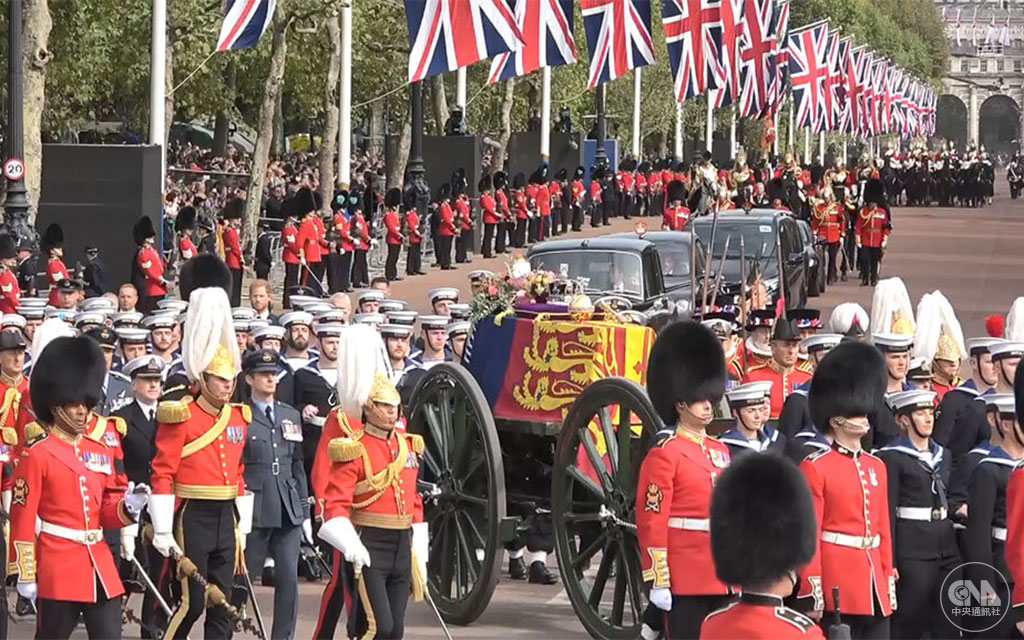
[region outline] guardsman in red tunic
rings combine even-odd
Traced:
[[[850,624],[853,638],[889,638],[889,618],[896,607],[896,598],[886,465],[880,459],[862,450],[860,441],[870,430],[869,416],[880,408],[886,385],[884,360],[877,349],[865,343],[845,342],[833,349],[819,363],[808,394],[809,409],[815,425],[833,439],[831,447],[809,456],[800,463],[814,502],[819,547],[811,562],[800,569],[799,599],[805,603],[810,616],[822,619],[822,613],[834,611],[833,587],[839,587],[840,606],[844,622]]]
[[[718,340],[710,330],[694,322],[682,322],[669,325],[660,333],[650,353],[647,386],[651,401],[666,427],[642,463],[637,484],[636,521],[644,581],[650,585],[650,606],[644,615],[644,623],[653,630],[664,629],[669,638],[698,638],[704,617],[728,602],[732,589],[717,578],[712,560],[709,520],[712,489],[716,480],[729,464],[729,450],[725,445],[707,435],[705,429],[713,417],[713,404],[718,402],[724,392],[726,378],[724,358]]]
[[[369,287],[370,281],[367,258],[371,242],[368,225],[363,213],[363,199],[358,192],[351,192],[349,196],[350,226],[355,252],[352,273],[353,287]]]
[[[300,259],[301,268],[299,280],[301,284],[312,287],[321,294],[321,271],[323,247],[320,242],[318,227],[315,220],[317,214],[315,200],[311,190],[307,187],[301,187],[296,195],[297,214],[300,220],[298,228],[298,246],[301,250]]]
[[[498,219],[494,249],[495,254],[506,254],[508,245],[512,244],[512,212],[509,200],[507,177],[505,173],[500,171],[495,173],[493,181]]]
[[[563,188],[566,181],[567,173],[565,169],[561,169],[555,174],[555,178],[549,182],[548,187],[552,220],[551,229],[551,235],[558,235],[566,233],[569,227],[568,210],[563,201]]]
[[[450,204],[451,186],[448,182],[441,184],[438,194],[437,211],[438,220],[436,244],[435,250],[438,264],[442,270],[450,270],[454,268],[451,263],[452,259],[451,255],[455,232],[454,215]]]
[[[571,187],[572,226],[572,231],[580,231],[584,221],[584,202],[586,194],[582,179],[585,172],[583,166],[578,166],[575,172]]]
[[[388,281],[402,280],[398,275],[397,265],[402,244],[405,239],[402,233],[400,216],[398,209],[400,207],[402,198],[400,189],[392,188],[385,193],[385,206],[384,223],[386,231],[385,241],[387,246],[387,256],[385,266],[385,276]]]
[[[426,275],[422,268],[422,261],[421,248],[422,236],[420,228],[420,220],[417,208],[415,192],[403,202],[404,217],[403,224],[407,239],[407,252],[406,275]]]
[[[197,214],[195,209],[189,205],[181,209],[175,218],[175,230],[178,235],[178,248],[180,257],[182,262],[189,260],[198,253],[190,234],[196,230]]]
[[[495,199],[492,195],[492,181],[490,176],[484,176],[477,185],[481,195],[479,200],[484,228],[482,247],[483,258],[490,258],[494,256],[494,232],[500,220]]]
[[[472,227],[473,223],[468,195],[465,190],[466,187],[459,185],[455,205],[456,217],[455,258],[456,263],[462,264],[470,261],[469,253],[472,247]]]
[[[547,179],[548,169],[547,165],[543,165],[539,170],[536,187],[537,218],[535,223],[536,231],[534,241],[542,241],[549,235],[550,213],[551,209],[550,194],[547,183]]]
[[[877,284],[878,276],[878,267],[891,230],[891,223],[888,210],[885,205],[884,189],[878,179],[871,179],[865,186],[864,200],[867,204],[857,215],[854,230],[858,253],[862,256],[861,265],[861,286],[873,286]]]
[[[429,538],[420,496],[416,488],[420,457],[425,449],[422,437],[396,429],[400,413],[400,396],[386,375],[377,372],[363,411],[365,428],[350,437],[336,438],[328,444],[328,456],[332,463],[326,494],[324,522],[317,535],[337,549],[354,568],[361,602],[355,615],[349,616],[348,631],[350,637],[403,638],[405,612],[410,592],[416,600],[422,599],[425,586]]]
[[[710,517],[711,550],[717,575],[724,583],[738,585],[742,593],[739,601],[708,615],[701,626],[700,640],[732,640],[740,638],[752,640],[825,639],[822,630],[809,617],[785,606],[782,600],[791,594],[795,586],[796,571],[812,559],[817,545],[814,507],[806,482],[798,469],[784,457],[771,455],[754,455],[735,460],[721,476],[714,489]]]
[[[514,208],[515,226],[513,246],[517,248],[525,247],[527,242],[527,228],[529,224],[530,215],[529,188],[526,183],[525,175],[521,172],[516,174],[513,178],[512,189],[512,199]]]
[[[642,164],[635,175],[635,206],[637,215],[649,215],[648,184],[648,179],[644,173],[647,169],[647,164]]]
[[[811,224],[814,235],[825,243],[828,257],[827,284],[834,284],[838,278],[838,265],[837,261],[840,244],[843,240],[845,235],[845,220],[841,205],[835,201],[833,189],[823,189],[824,198],[814,206]]]
[[[1024,604],[1024,467],[1018,464],[1011,473],[1005,491],[1006,527],[1006,539],[1004,548],[1005,562],[1010,574],[1013,585],[1010,601],[1013,609],[1008,615],[1013,615],[1018,633],[1024,636],[1024,620],[1019,612]],[[1015,376],[1014,385],[1015,407],[1024,407],[1024,376]],[[1002,431],[1008,426],[1012,426],[1015,435],[1007,437],[1016,437],[1020,427],[1006,424],[1008,415],[1004,415],[995,419],[1004,421],[999,427]],[[1019,412],[1012,416],[1015,421]]]
[[[662,229],[672,231],[682,231],[691,214],[691,210],[683,204],[686,198],[686,189],[682,182],[674,180],[668,184],[668,202],[664,209],[663,216]]]
[[[770,344],[772,355],[768,362],[748,368],[742,382],[772,381],[770,415],[773,420],[778,418],[785,402],[794,389],[810,380],[811,374],[797,366],[800,340],[800,335],[793,321],[779,317],[774,328]]]
[[[223,233],[224,255],[224,260],[232,276],[232,285],[229,291],[229,299],[233,307],[241,306],[241,289],[245,262],[240,242],[239,229],[244,214],[245,202],[240,199],[235,199],[227,204],[224,210],[223,215],[226,225]]]
[[[156,307],[157,302],[166,296],[168,283],[164,276],[164,265],[162,257],[154,247],[156,232],[151,221],[148,216],[142,216],[133,228],[134,238],[139,247],[135,257],[138,269],[143,278],[143,290],[139,292],[141,296],[140,309],[144,314],[151,313]]]
[[[2,234],[0,238],[0,314],[15,314],[20,303],[20,290],[16,272],[18,265],[18,251],[13,238],[7,234]]]
[[[60,307],[58,283],[71,277],[62,259],[63,254],[64,234],[61,226],[52,222],[44,231],[40,240],[40,253],[47,257],[46,270],[47,280],[50,286],[48,305],[55,307]]]
[[[82,616],[90,638],[121,638],[121,584],[113,554],[104,542],[102,528],[121,528],[135,523],[150,494],[145,484],[134,487],[122,483],[115,472],[113,454],[106,445],[82,436],[90,410],[102,398],[102,386],[106,370],[103,356],[95,342],[85,337],[59,337],[50,343],[34,364],[31,388],[36,415],[49,435],[40,435],[20,452],[12,486],[10,527],[13,553],[9,567],[17,576],[18,595],[37,603],[36,638],[69,638]]]
[[[602,224],[603,212],[603,188],[601,183],[605,169],[601,167],[591,167],[590,195],[591,219],[591,226],[595,228]]]
[[[301,257],[301,247],[299,243],[299,230],[295,223],[295,218],[293,212],[289,211],[286,215],[284,223],[281,230],[282,258],[285,268],[283,308],[290,308],[288,297],[288,290],[299,284],[299,274]]]
[[[184,368],[190,382],[199,389],[196,395],[186,395],[182,400],[161,402],[157,411],[157,429],[152,470],[153,494],[149,510],[154,530],[153,547],[166,557],[184,553],[210,583],[230,597],[238,552],[236,538],[244,551],[244,537],[252,528],[253,495],[244,493],[242,454],[251,413],[248,406],[229,403],[239,366],[238,346],[231,332],[231,309],[225,292],[231,278],[226,266],[216,256],[202,255],[187,264],[191,271],[182,273],[182,281],[191,283],[196,288],[180,292],[189,299],[189,312],[182,332],[189,347],[182,352]],[[183,577],[180,602],[171,617],[164,637],[185,638],[206,607],[203,587]],[[213,606],[205,613],[205,637],[231,637],[230,619],[223,607]],[[217,323],[227,331],[215,331]]]

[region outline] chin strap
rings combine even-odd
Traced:
[[[73,436],[83,432],[87,423],[87,419],[75,421],[64,411],[63,407],[58,406],[54,410],[55,426]]]

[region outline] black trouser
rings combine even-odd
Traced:
[[[465,236],[468,232],[464,230],[461,234],[455,237],[455,262],[461,264],[467,262],[467,244]]]
[[[343,253],[339,254],[339,271],[341,279],[341,291],[347,291],[352,289],[352,273],[353,251],[346,251]]]
[[[517,230],[518,221],[514,219],[511,219],[506,222],[506,240],[505,245],[506,249],[510,248],[515,246],[515,238]]]
[[[507,221],[500,221],[496,227],[496,238],[494,248],[495,253],[505,253],[506,251],[508,236],[509,236],[508,225]]]
[[[541,232],[541,218],[539,214],[536,214],[535,217],[529,219],[528,224],[528,232],[527,243],[532,244],[539,241]]]
[[[169,587],[171,577],[171,562],[159,553],[152,545],[144,544],[141,532],[136,541],[136,554],[151,580],[167,603],[172,601]],[[158,637],[153,631],[163,632],[168,622],[168,616],[152,592],[147,588],[143,598],[141,614],[143,638],[154,638]]]
[[[954,555],[944,558],[920,559],[900,558],[896,560],[899,576],[896,586],[898,609],[893,613],[891,625],[893,638],[905,639],[926,637],[937,638],[956,638],[959,634],[957,627],[950,622],[943,610],[942,585],[959,578],[946,578],[960,563],[959,555]]]
[[[297,285],[299,280],[299,272],[301,265],[298,263],[286,263],[285,264],[284,291],[282,306],[286,309],[290,309],[288,292],[290,288]]]
[[[322,277],[324,273],[324,264],[321,260],[317,262],[308,262],[300,268],[302,269],[301,281],[303,285],[311,287],[319,297],[323,294],[322,281]]]
[[[568,232],[572,224],[573,214],[573,210],[566,206],[560,207],[560,212],[561,226],[560,231],[563,235]]]
[[[345,562],[338,550],[332,549],[331,553],[332,575],[322,595],[317,622],[313,635],[316,640],[329,640],[334,637],[336,627],[342,613],[346,607],[352,612],[352,594],[351,585],[347,577],[351,567]]]
[[[261,261],[256,261],[254,266],[257,279],[268,279],[272,264]]]
[[[236,549],[234,502],[230,500],[216,500],[184,499],[175,514],[175,536],[184,553],[195,565],[199,574],[229,597],[232,591]],[[186,638],[193,625],[205,611],[204,638],[231,638],[233,630],[229,615],[225,607],[217,606],[206,609],[204,589],[194,580],[181,578],[182,598],[170,619],[165,637]],[[118,623],[120,626],[120,613],[118,609]]]
[[[459,237],[462,239],[464,253],[467,254],[467,258],[472,256],[474,249],[474,233],[473,229],[464,229]]]
[[[407,249],[407,258],[406,271],[407,275],[417,275],[422,271],[421,256],[421,243],[418,242],[414,243],[409,242]]]
[[[341,266],[340,262],[341,256],[333,251],[324,256],[324,260],[326,264],[326,271],[328,291],[332,294],[343,290],[343,286],[342,281]]]
[[[708,614],[725,606],[732,600],[732,596],[724,595],[696,595],[692,596],[672,595],[672,609],[667,614],[667,637],[673,640],[697,640],[700,635],[700,629],[704,619]]]
[[[578,204],[572,206],[572,221],[571,223],[573,231],[580,231],[584,222],[584,213],[582,205]]]
[[[97,596],[96,602],[80,602],[40,598],[37,602],[36,629],[36,638],[40,640],[53,640],[69,638],[77,626],[80,615],[84,620],[87,632],[89,638],[108,640],[120,639],[122,634],[121,605],[121,597],[108,598],[97,576],[95,588]]]
[[[243,274],[242,269],[230,269],[232,280],[230,296],[230,302],[232,307],[236,307],[240,306]]]
[[[839,242],[832,243],[827,243],[826,245],[828,261],[827,272],[827,282],[830,283],[834,282],[837,278],[838,269],[837,268],[837,259],[839,251]]]
[[[374,638],[381,640],[403,638],[405,614],[411,590],[411,529],[395,530],[370,527],[360,527],[360,538],[368,550],[371,562],[369,566],[364,568],[358,585],[359,603],[354,615],[350,615],[348,622],[349,637],[363,637],[369,628],[375,628]]]
[[[438,262],[440,267],[444,269],[451,269],[453,236],[449,235],[438,235],[438,241]]]
[[[523,218],[516,221],[514,242],[513,246],[517,248],[521,248],[525,246],[527,238],[527,229],[529,222],[528,218]]]
[[[881,256],[881,247],[875,247],[861,246],[860,252],[862,261],[861,270],[861,280],[870,283],[877,282],[878,274],[878,268]]]
[[[441,266],[442,240],[441,241],[442,236],[437,232],[433,232],[432,235],[434,254],[434,262],[437,266]]]
[[[352,272],[352,280],[355,287],[365,287],[369,285],[369,280],[367,260],[367,250],[360,249],[356,249],[354,253]]]
[[[531,517],[529,527],[524,531],[517,533],[513,539],[504,546],[508,550],[513,551],[525,548],[530,552],[543,552],[554,553],[553,530],[550,516],[543,514],[536,514]],[[524,519],[528,513],[533,514],[533,508],[522,511]]]
[[[302,530],[301,526],[288,524],[279,528],[254,528],[247,537],[245,555],[247,568],[251,579],[255,581],[260,572],[268,555],[273,558],[275,564],[274,591],[274,604],[272,622],[271,639],[275,640],[294,637],[297,612],[298,582],[297,576]],[[236,606],[243,603],[235,602]]]
[[[387,256],[385,266],[385,277],[389,282],[398,278],[397,266],[401,248],[401,244],[387,244]]]
[[[842,614],[842,622],[850,626],[850,635],[853,640],[890,640],[890,618],[886,617],[867,615],[856,615]],[[831,619],[834,615],[830,612],[825,612],[819,625],[827,636],[829,627],[832,623]],[[919,637],[922,630],[918,629],[913,637]],[[948,637],[957,637],[953,635]]]
[[[603,204],[601,212],[602,220],[602,224],[606,226],[611,224],[609,219],[612,210],[613,204],[612,202],[607,202]]]
[[[494,247],[493,242],[494,236],[495,224],[491,223],[484,223],[484,233],[481,251],[484,258],[489,258],[493,256],[494,252]]]
[[[599,202],[591,204],[591,226],[596,228],[601,225],[602,217],[602,211],[603,205]]]

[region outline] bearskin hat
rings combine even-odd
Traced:
[[[361,212],[363,209],[363,193],[353,188],[348,195],[347,206],[350,212]]]
[[[175,219],[175,228],[176,232],[181,233],[187,232],[196,229],[197,212],[192,206],[186,206],[181,209]]]
[[[222,217],[226,220],[232,220],[241,219],[244,214],[246,204],[244,200],[236,198],[226,204],[222,212]]]
[[[385,195],[384,203],[386,208],[394,208],[400,206],[402,199],[402,195],[400,190],[396,188],[389,188]]]
[[[850,341],[841,343],[825,355],[814,371],[808,396],[808,402],[812,419],[817,427],[823,431],[827,429],[831,417],[842,416],[871,415],[882,400],[886,387],[886,371],[883,356],[874,346],[861,342]]]
[[[323,209],[323,195],[318,189],[317,191],[313,191],[314,211],[319,211]]]
[[[781,178],[774,178],[768,182],[766,192],[770,202],[778,199],[784,202],[787,198],[786,189],[785,184]]]
[[[525,175],[521,172],[517,172],[513,178],[512,185],[513,189],[519,189],[525,187],[526,183]]]
[[[404,192],[402,201],[403,213],[417,209],[417,193],[415,189],[409,189]]]
[[[16,258],[18,254],[18,250],[14,239],[8,234],[0,234],[0,259]]]
[[[493,184],[495,189],[504,189],[507,185],[507,175],[503,172],[499,171],[494,174],[493,180]]]
[[[595,165],[591,167],[590,174],[592,180],[601,180],[604,172],[604,168],[600,165]]]
[[[348,204],[348,198],[349,192],[346,190],[337,190],[333,195],[331,210],[335,212],[345,210]]]
[[[667,190],[667,201],[670,202],[676,201],[685,202],[687,198],[687,192],[685,184],[681,181],[677,180],[673,180],[668,183]]]
[[[583,166],[578,166],[575,171],[574,176],[574,177],[578,179],[582,179],[583,178],[585,174],[585,170]]]
[[[459,167],[453,172],[451,181],[453,189],[456,193],[460,193],[468,187],[468,181],[466,175],[465,168]]]
[[[878,178],[872,178],[865,183],[863,200],[865,204],[872,202],[879,206],[884,206],[886,202],[886,197],[883,183]]]
[[[440,201],[450,198],[452,190],[450,183],[442,183],[438,189],[437,194],[437,200]]]
[[[819,164],[813,164],[810,170],[811,181],[814,186],[820,184],[824,176],[825,171],[825,167]]]
[[[485,175],[478,181],[478,191],[482,193],[492,188],[491,179],[490,175]]]
[[[146,239],[155,237],[156,233],[151,219],[147,216],[141,216],[133,227],[133,236],[134,240],[137,245],[142,245]]]
[[[719,477],[712,494],[710,520],[711,551],[717,577],[727,584],[739,585],[746,589],[768,586],[789,572],[810,563],[816,548],[816,520],[810,493],[803,475],[794,464],[784,457],[772,455],[747,455],[733,462]]]
[[[34,362],[30,382],[30,394],[33,410],[41,423],[51,425],[54,421],[54,409],[61,406],[80,403],[93,408],[103,397],[103,385],[106,374],[105,360],[97,342],[87,337],[64,337],[56,338],[46,346]]]
[[[554,178],[560,181],[567,179],[567,171],[565,168],[561,168],[555,173]]]
[[[705,400],[717,401],[725,392],[726,370],[723,351],[718,338],[706,327],[692,320],[669,325],[659,333],[650,353],[647,380],[647,391],[655,409],[666,425],[674,425],[677,420],[676,402],[690,403]]]
[[[315,211],[317,208],[313,192],[309,187],[303,187],[298,190],[295,197],[296,205],[296,215],[301,218],[311,211]]]
[[[62,248],[64,243],[64,235],[62,227],[56,223],[51,223],[44,231],[40,240],[40,248],[41,252],[44,256],[53,248]]]
[[[200,254],[185,262],[182,266],[179,275],[179,285],[181,298],[187,300],[195,289],[210,287],[220,287],[230,294],[232,279],[231,274],[226,264],[217,256],[213,254]]]

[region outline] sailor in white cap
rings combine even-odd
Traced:
[[[33,339],[36,328],[41,324],[44,319],[45,315],[44,307],[34,306],[25,306],[25,299],[22,299],[22,304],[17,307],[17,313],[25,318],[26,324],[24,331],[26,339],[30,344]]]
[[[434,315],[450,316],[449,305],[459,301],[459,289],[452,287],[442,287],[432,289],[427,293],[430,300]]]
[[[950,450],[955,462],[954,466],[958,469],[962,457],[989,437],[989,427],[983,402],[974,402],[981,396],[991,393],[998,381],[998,374],[990,352],[991,346],[1004,341],[1000,338],[984,336],[967,339],[965,343],[968,355],[970,377],[958,386],[951,389],[944,395],[938,408],[933,439]]]
[[[357,297],[357,313],[375,313],[379,312],[381,303],[386,297],[384,291],[377,289],[369,289],[359,293]]]
[[[171,311],[175,314],[179,314],[185,312],[188,307],[188,302],[180,299],[165,298],[157,301],[157,308],[159,309]]]
[[[240,354],[244,358],[246,354],[251,348],[251,341],[252,321],[247,319],[235,318],[233,321],[233,327]]]
[[[311,359],[310,348],[311,344],[313,317],[310,313],[303,311],[292,311],[281,316],[280,322],[286,331],[284,358],[291,368],[296,371],[309,363]]]
[[[933,379],[930,364],[926,358],[916,357],[910,360],[906,379],[909,385],[918,390],[933,391],[932,384]],[[938,401],[936,398],[936,405]]]
[[[470,328],[470,323],[465,320],[458,320],[447,325],[449,345],[452,352],[452,359],[457,362],[461,362],[463,358],[464,349]]]
[[[1022,356],[1024,356],[1024,342],[1006,340],[992,345],[989,350],[993,364],[997,374],[997,383],[994,390],[999,393],[1013,393],[1015,373]]]
[[[162,313],[148,316],[143,322],[143,327],[150,331],[150,339],[153,353],[162,357],[169,364],[175,359],[176,342],[174,336],[178,323],[176,313]]]
[[[387,321],[386,316],[381,313],[374,312],[372,313],[358,313],[352,316],[352,324],[363,324],[372,326],[378,328]]]
[[[294,405],[301,412],[304,438],[303,450],[307,470],[312,468],[317,444],[328,413],[337,405],[336,387],[338,374],[337,360],[339,351],[340,337],[346,326],[339,324],[319,324],[316,328],[316,333],[319,344],[319,357],[311,361],[305,366],[295,370]]]
[[[808,394],[811,382],[806,382],[795,388],[785,402],[778,421],[778,428],[788,439],[786,444],[787,454],[797,463],[811,453],[830,447],[830,442],[823,432],[815,426],[808,405]],[[801,342],[807,353],[808,358],[807,363],[816,368],[823,357],[845,339],[843,335],[832,333],[820,333],[804,338]]]
[[[74,317],[73,324],[81,333],[85,333],[93,329],[104,325],[104,316],[102,313],[93,311],[85,311],[77,313]]]
[[[279,353],[282,351],[286,331],[284,327],[274,324],[265,326],[253,331],[253,339],[255,344],[258,349],[269,349]]]
[[[132,311],[127,312],[117,312],[111,315],[111,318],[114,328],[117,329],[124,327],[137,327],[141,325],[143,318],[143,313]]]
[[[418,362],[410,356],[413,326],[402,324],[384,324],[379,327],[381,336],[384,341],[391,369],[391,380],[402,397],[403,406],[407,406],[411,397],[411,392],[426,371]]]
[[[420,365],[425,369],[429,369],[442,362],[448,362],[452,361],[452,355],[447,346],[449,317],[444,315],[427,315],[418,317],[423,335],[423,345],[419,360]]]
[[[1015,411],[1013,394],[1003,394],[991,392],[977,397],[971,406],[977,406],[982,413],[984,425],[984,435],[982,440],[962,456],[954,460],[954,466],[949,491],[950,511],[961,530],[967,522],[967,504],[970,480],[979,462],[990,455],[993,448],[1002,445],[1004,434],[999,421],[999,413],[1011,413]]]
[[[726,391],[725,396],[732,415],[735,420],[735,425],[720,436],[719,440],[728,447],[733,458],[752,452],[769,452],[781,454],[786,448],[786,437],[773,427],[767,424],[767,416],[763,410],[765,404],[770,402],[772,381],[758,381],[741,384]]]

